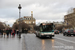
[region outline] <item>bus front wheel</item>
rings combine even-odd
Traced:
[[[52,38],[52,36],[49,37]]]

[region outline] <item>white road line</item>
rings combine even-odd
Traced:
[[[54,38],[58,39],[63,40],[67,42],[75,43],[74,41],[72,41],[65,39],[57,37]]]
[[[66,44],[56,41],[55,42],[62,45],[67,46]]]

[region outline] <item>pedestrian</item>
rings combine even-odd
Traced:
[[[17,31],[17,36],[19,34],[19,30],[17,28],[16,33]]]
[[[6,34],[6,29],[4,29],[3,32],[4,38]]]
[[[11,35],[12,30],[10,29],[9,28],[10,37]]]
[[[15,30],[13,28],[11,33],[13,37],[14,35],[15,37]]]
[[[6,32],[8,38],[9,36],[9,29],[6,29]]]
[[[15,33],[16,35],[16,30],[14,28]]]
[[[0,36],[1,34],[1,28],[0,30]]]
[[[1,29],[1,37],[3,37],[3,29]]]

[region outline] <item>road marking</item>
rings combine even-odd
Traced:
[[[74,41],[72,41],[65,39],[57,37],[54,38],[58,39],[63,40],[67,42],[75,43]]]
[[[56,43],[66,46],[66,44],[56,41],[55,40]]]

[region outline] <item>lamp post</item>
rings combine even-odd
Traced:
[[[20,24],[21,20],[20,22],[21,12],[21,8],[22,8],[20,3],[18,7],[19,11],[19,38],[21,38],[21,28]]]

